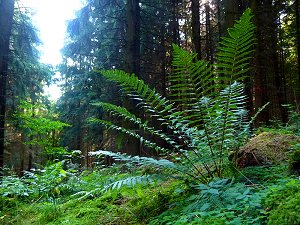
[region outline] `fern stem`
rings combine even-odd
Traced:
[[[182,155],[189,161],[193,168],[197,171],[201,178],[204,178],[202,179],[196,178],[196,179],[205,183],[207,183],[207,179],[206,177],[198,168],[189,157],[188,157],[184,154]],[[193,177],[195,178],[194,174]]]
[[[222,138],[221,144],[219,152],[219,165],[217,169],[217,173],[220,178],[222,174],[222,172],[223,156],[222,158],[223,153],[225,138],[225,133],[228,120],[229,104],[229,102],[231,98],[232,87],[232,83],[230,84],[229,85],[229,89],[228,93],[229,93],[226,99],[226,106],[224,111],[226,113],[224,118],[223,129],[221,138]],[[235,54],[233,58],[233,63],[232,68],[230,72],[230,81],[233,81],[233,77],[234,73],[235,63],[237,59],[238,46],[236,46],[235,49]]]

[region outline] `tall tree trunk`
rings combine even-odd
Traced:
[[[201,45],[200,26],[200,4],[199,0],[191,0],[192,21],[192,37],[193,51],[197,53],[197,58],[200,59],[201,59]]]
[[[261,112],[258,117],[258,121],[268,124],[272,121],[280,119],[285,120],[284,110],[281,105],[284,103],[283,94],[283,83],[279,68],[278,41],[278,27],[277,23],[278,19],[278,8],[274,5],[272,0],[255,1],[253,0],[251,5],[255,7],[253,10],[255,15],[255,23],[257,27],[257,45],[255,61],[254,92],[255,108],[256,110],[268,102],[270,102],[269,107]]]
[[[211,22],[211,18],[210,9],[211,11],[209,4],[206,3],[205,5],[205,9],[206,25],[206,59],[209,62],[213,63],[213,44],[212,39]]]
[[[9,43],[11,34],[13,18],[14,10],[14,0],[0,0],[0,169],[2,169],[4,165],[4,152],[5,124],[6,102],[6,87],[7,81],[8,67]]]
[[[297,100],[300,101],[300,23],[299,6],[299,0],[295,0],[294,5],[295,9],[296,29],[296,38],[297,52],[298,76],[298,89]]]
[[[167,94],[167,76],[166,69],[167,65],[166,50],[166,46],[165,33],[165,28],[163,25],[160,30],[161,30],[160,43],[160,49],[161,47],[160,55],[161,63],[160,67],[161,73],[161,92],[163,96],[166,96]]]
[[[216,19],[217,17],[217,22],[218,38],[218,42],[220,41],[221,37],[224,33],[222,30],[221,21],[221,2],[220,0],[216,0],[216,6],[217,14]]]
[[[172,20],[170,26],[171,24],[172,36],[172,42],[178,45],[180,45],[180,39],[179,30],[179,26],[178,17],[179,19],[178,12],[178,0],[172,0]]]
[[[133,73],[140,77],[140,73],[140,11],[139,0],[127,0],[126,9],[126,32],[125,39],[126,43],[125,48],[125,61],[124,70],[128,73]],[[127,153],[134,155],[141,155],[140,141],[132,137],[127,137],[123,142],[122,150]],[[125,99],[124,98],[123,105],[133,113],[138,114],[138,111],[132,101]],[[125,121],[124,126],[126,127],[130,127],[130,129],[138,130],[131,124]]]
[[[126,33],[125,38],[126,42],[125,49],[125,66],[124,68],[126,72],[130,73],[134,73],[137,75],[141,74],[140,73],[140,11],[139,0],[127,0],[126,9]]]

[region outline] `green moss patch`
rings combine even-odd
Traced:
[[[241,168],[249,166],[265,165],[272,164],[280,164],[280,163],[288,160],[289,150],[292,144],[299,143],[300,139],[298,136],[290,134],[285,134],[269,132],[264,132],[249,140],[247,144],[241,148],[239,152],[236,160],[236,164]]]

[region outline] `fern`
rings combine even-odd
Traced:
[[[176,165],[172,162],[166,159],[156,159],[148,157],[132,156],[124,154],[114,152],[106,151],[98,150],[100,151],[91,152],[90,155],[103,155],[112,157],[117,161],[129,162],[138,164],[139,165],[150,165],[155,166],[159,168],[176,168]]]
[[[241,17],[240,20],[235,23],[233,28],[229,28],[228,31],[229,37],[223,37],[220,43],[219,51],[217,55],[217,59],[218,63],[216,65],[218,69],[219,74],[218,79],[225,82],[230,84],[234,81],[243,81],[246,77],[247,72],[250,70],[249,62],[251,50],[254,42],[254,33],[255,27],[251,21],[252,17],[250,9],[247,9]]]
[[[175,177],[172,172],[176,172],[180,174],[187,174],[192,177],[196,179],[197,179],[197,177],[193,177],[194,175],[188,172],[186,167],[182,165],[178,165],[171,161],[166,159],[156,159],[149,157],[134,156],[128,155],[124,153],[114,152],[99,150],[100,151],[90,152],[91,157],[92,156],[103,156],[101,155],[109,156],[116,160],[118,162],[124,162],[135,165],[136,166],[150,166],[159,169],[168,170],[173,178]],[[161,179],[165,176],[161,176],[157,175],[152,175],[150,180],[155,179]],[[176,176],[176,178],[182,178],[182,176],[178,175],[180,176]]]
[[[254,26],[251,22],[252,14],[248,8],[234,26],[228,30],[228,36],[221,39],[220,45],[216,64],[211,65],[208,61],[196,61],[196,54],[185,51],[173,44],[173,61],[174,73],[169,77],[171,94],[168,99],[162,96],[152,88],[134,75],[118,70],[98,71],[106,78],[117,83],[123,90],[126,95],[138,102],[137,107],[159,123],[166,126],[170,132],[175,138],[154,127],[149,126],[148,122],[134,115],[124,108],[107,103],[93,103],[102,108],[113,117],[125,120],[137,125],[141,132],[124,128],[111,122],[94,118],[89,121],[99,123],[110,129],[116,130],[139,139],[145,145],[155,149],[160,153],[180,153],[181,164],[174,164],[169,161],[150,160],[145,158],[126,157],[134,162],[150,163],[157,166],[161,163],[163,167],[168,168],[172,165],[172,169],[189,176],[202,182],[207,182],[209,177],[222,176],[222,171],[229,151],[237,149],[242,142],[248,137],[250,124],[247,120],[246,99],[243,82],[249,72],[250,68],[248,61],[250,57],[254,40]],[[155,136],[170,144],[168,149],[161,147],[156,143],[147,139],[147,135]],[[115,153],[110,153],[112,157],[123,158]],[[107,152],[102,151],[99,153],[108,155]]]
[[[80,201],[84,200],[88,198],[93,198],[105,193],[106,193],[111,190],[117,190],[124,187],[133,187],[139,184],[142,185],[150,184],[154,183],[154,176],[150,175],[143,175],[139,176],[132,176],[124,179],[111,182],[107,182],[104,186],[97,188],[94,189],[90,191],[82,191],[78,192],[75,194],[71,195],[72,198]]]
[[[153,180],[151,175],[141,175],[143,176],[129,177],[125,179],[116,181],[112,183],[108,184],[103,187],[103,191],[106,192],[109,190],[120,189],[120,188],[125,186],[130,187],[132,187],[138,184],[144,184],[144,185],[149,183],[153,183]]]

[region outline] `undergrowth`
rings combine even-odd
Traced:
[[[66,161],[61,161],[48,166],[25,173],[23,177],[18,177],[12,173],[8,173],[2,179],[0,187],[0,224],[9,225],[41,224],[46,225],[70,224],[74,225],[135,224],[169,225],[174,224],[180,225],[191,224],[213,224],[217,225],[228,224],[266,224],[285,225],[300,224],[300,183],[298,175],[292,173],[289,169],[296,159],[272,166],[261,166],[238,169],[230,166],[226,170],[227,178],[220,179],[216,178],[205,184],[194,182],[176,177],[154,180],[145,183],[141,182],[134,185],[124,184],[113,188],[113,184],[131,177],[143,176],[150,171],[154,175],[163,172],[147,165],[129,164],[125,161],[110,167],[101,167],[81,172],[77,171]],[[291,156],[299,149],[297,144],[291,148]]]
[[[114,165],[109,168],[96,169],[83,171],[82,174],[69,172],[67,168],[63,169],[63,163],[59,162],[25,176],[20,178],[13,175],[4,177],[0,189],[0,202],[1,206],[0,223],[9,225],[38,224],[92,224],[209,224],[299,224],[299,214],[300,184],[297,178],[287,172],[288,165],[281,165],[268,168],[264,167],[246,168],[239,171],[234,178],[215,179],[207,184],[193,184],[185,180],[169,179],[143,184],[137,184],[131,187],[124,185],[119,188],[102,190],[105,186],[118,180],[123,180],[130,176],[142,174],[145,168],[140,167],[124,170],[124,165]],[[45,177],[50,178],[46,183]]]

